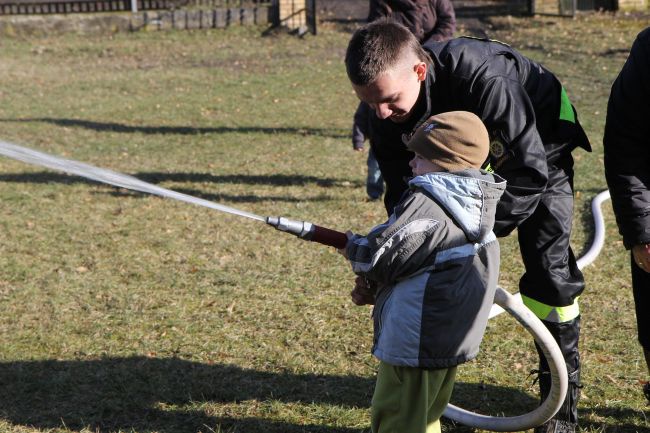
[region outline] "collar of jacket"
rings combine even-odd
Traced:
[[[475,242],[482,239],[492,230],[494,223],[494,215],[497,203],[505,189],[506,183],[504,179],[497,175],[486,172],[482,170],[471,168],[454,172],[434,172],[416,176],[409,182],[409,189],[418,188],[423,190],[449,213],[466,235],[469,240]]]

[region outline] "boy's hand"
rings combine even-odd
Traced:
[[[351,293],[351,297],[354,304],[359,306],[366,305],[374,305],[375,301],[376,285],[366,279],[366,278],[359,276],[355,280],[355,286]]]
[[[346,247],[345,247],[341,249],[337,249],[337,252],[343,256],[344,258],[348,259],[347,250],[347,244]],[[347,230],[345,234],[346,234],[348,241],[349,244],[349,241],[354,235],[351,231]]]

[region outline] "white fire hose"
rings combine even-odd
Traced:
[[[481,429],[495,431],[521,431],[530,429],[540,425],[552,418],[562,405],[567,391],[568,383],[568,377],[565,362],[558,346],[553,337],[543,324],[523,303],[519,293],[512,295],[498,286],[495,296],[495,302],[490,313],[490,319],[507,311],[531,333],[543,352],[549,366],[552,382],[551,389],[545,401],[533,411],[523,415],[508,417],[487,416],[464,410],[451,404],[446,409],[444,416],[462,424]],[[594,219],[595,230],[594,239],[590,248],[582,257],[577,260],[577,265],[581,269],[593,262],[600,252],[604,244],[604,234],[605,230],[601,207],[602,203],[610,197],[609,191],[605,190],[597,195],[592,201],[592,211]]]

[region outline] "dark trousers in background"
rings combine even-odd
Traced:
[[[369,198],[373,200],[379,199],[384,194],[384,181],[376,158],[371,148],[370,147],[367,160],[367,173],[366,190]]]
[[[650,274],[639,268],[632,257],[631,263],[632,283],[636,314],[638,334],[638,340],[645,351],[650,351]]]

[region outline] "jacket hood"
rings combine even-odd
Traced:
[[[462,171],[452,172],[434,172],[414,177],[409,183],[409,187],[422,189],[449,213],[466,235],[470,241],[475,242],[482,240],[486,235],[492,231],[494,225],[496,206],[506,187],[506,181],[498,175],[475,169],[467,169]]]

